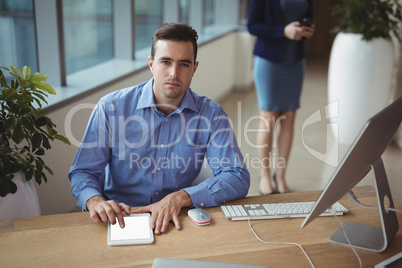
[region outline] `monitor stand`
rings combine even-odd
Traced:
[[[382,229],[371,227],[363,224],[352,222],[346,222],[329,238],[332,242],[348,246],[352,245],[354,247],[376,252],[383,252],[398,231],[399,227],[397,217],[395,211],[386,211],[384,204],[387,198],[389,204],[385,204],[390,208],[394,208],[394,204],[392,198],[383,162],[381,157],[372,164],[372,168],[374,171],[376,186],[376,190],[382,227]],[[350,245],[344,235],[343,227],[350,242]]]

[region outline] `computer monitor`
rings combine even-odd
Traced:
[[[387,147],[392,140],[402,120],[402,98],[400,98],[368,120],[336,169],[328,183],[317,200],[312,210],[301,225],[302,228],[319,216],[323,212],[355,187],[367,174],[372,168],[374,172],[379,209],[382,226],[382,230],[354,222],[346,222],[335,232],[330,239],[332,242],[345,245],[349,245],[347,238],[350,240],[350,244],[356,247],[376,252],[380,252],[384,251],[399,229],[398,220],[394,211],[386,211],[384,203],[393,208],[394,206],[383,163],[381,157]],[[343,230],[347,233],[346,239]]]

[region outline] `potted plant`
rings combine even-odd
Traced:
[[[31,70],[28,66],[23,67],[22,71],[16,67],[10,66],[11,71],[5,67],[0,67],[0,84],[1,88],[0,97],[0,202],[0,209],[8,209],[6,203],[6,198],[14,198],[14,194],[20,192],[24,195],[25,190],[19,189],[20,185],[33,189],[35,195],[36,191],[31,180],[34,179],[39,185],[43,181],[47,182],[46,172],[52,175],[53,173],[49,166],[46,165],[42,159],[45,151],[51,149],[51,141],[58,140],[70,145],[69,140],[57,132],[54,124],[50,118],[45,115],[41,104],[47,103],[46,98],[49,94],[56,94],[55,89],[45,82],[47,78],[45,74],[41,73],[37,73],[31,74]],[[10,71],[8,72],[16,78],[8,84],[5,76],[2,70]],[[18,210],[24,209],[22,206],[15,209]],[[30,197],[31,203],[34,197]]]
[[[401,40],[399,26],[402,21],[402,9],[398,0],[342,0],[333,10],[338,19],[338,23],[334,30],[337,34],[332,47],[329,64],[328,85],[328,101],[334,109],[330,109],[328,118],[336,118],[338,124],[331,124],[332,132],[340,143],[351,144],[354,140],[366,120],[388,105],[393,80],[395,76],[394,69],[394,40]]]

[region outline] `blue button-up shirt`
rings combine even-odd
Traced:
[[[101,99],[95,107],[69,173],[72,192],[81,207],[85,209],[87,200],[96,195],[102,195],[107,199],[133,206],[142,206],[157,202],[170,193],[183,189],[189,194],[195,207],[219,206],[223,202],[243,197],[247,194],[250,184],[250,175],[246,168],[227,115],[219,105],[208,98],[199,96],[189,88],[186,92],[180,107],[167,116],[159,111],[155,103],[152,89],[153,79],[137,86],[112,92]],[[214,176],[195,186],[191,186],[201,169],[204,159],[208,161]]]

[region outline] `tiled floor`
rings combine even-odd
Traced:
[[[302,94],[301,107],[298,111],[295,126],[295,132],[292,150],[287,171],[287,181],[291,191],[323,190],[335,168],[313,156],[308,150],[313,150],[323,154],[327,154],[326,142],[327,138],[332,139],[332,134],[327,131],[325,120],[308,126],[303,129],[303,124],[309,116],[319,110],[323,116],[324,108],[327,104],[327,81],[328,63],[326,58],[322,59],[307,59],[307,71]],[[256,147],[256,134],[255,130],[258,125],[258,110],[255,89],[243,92],[235,92],[220,102],[232,121],[239,145],[245,157],[251,176],[251,186],[248,195],[259,195],[258,178],[259,174],[258,155]],[[394,144],[391,144],[383,155],[383,159],[393,198],[396,203],[402,206],[402,150]],[[342,159],[349,146],[337,145],[330,150],[338,150],[338,161]],[[372,170],[358,185],[375,185]],[[271,159],[271,163],[275,166],[275,155]]]

